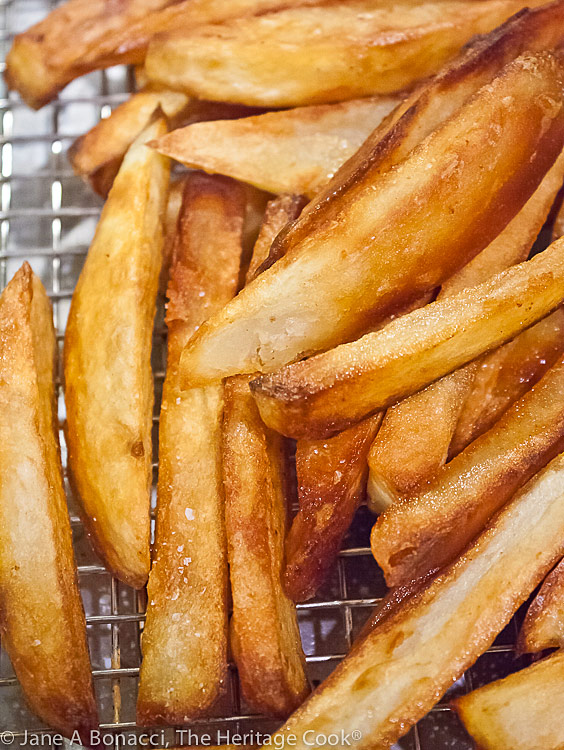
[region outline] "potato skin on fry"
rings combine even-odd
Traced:
[[[502,272],[486,282],[441,301],[437,301],[393,321],[383,328],[358,340],[252,381],[251,386],[263,418],[270,427],[286,435],[298,438],[327,436],[345,428],[369,414],[392,404],[510,339],[547,315],[561,303],[564,296],[564,240],[560,240],[532,259]]]
[[[281,578],[286,526],[286,466],[283,438],[264,426],[248,387],[248,377],[230,378],[225,385],[225,410],[223,440],[223,466],[226,501],[225,509],[233,610],[231,625],[232,647],[244,697],[253,707],[269,715],[284,718],[302,703],[309,690],[295,607],[283,591]]]
[[[111,571],[121,580],[136,588],[144,587],[149,573],[149,553],[153,386],[150,360],[155,303],[162,260],[162,219],[166,205],[169,171],[168,161],[144,145],[147,140],[164,132],[165,124],[162,119],[154,122],[140,135],[128,152],[103,210],[97,230],[73,296],[65,338],[64,357],[67,415],[66,435],[69,452],[69,468],[75,491],[81,503],[84,519],[95,548]]]
[[[244,290],[220,313],[203,325],[181,356],[183,386],[207,383],[235,373],[268,372],[296,359],[354,338],[395,310],[428,292],[481,251],[507,224],[530,197],[562,149],[564,137],[564,108],[562,104],[562,67],[551,54],[524,55],[505,67],[504,71],[390,171],[371,176],[345,193],[339,220],[319,227]],[[554,104],[549,113],[544,103],[547,96]]]
[[[564,709],[564,694],[562,687],[564,680],[564,652],[559,652],[505,678],[486,685],[454,701],[454,707],[468,732],[476,741],[481,750],[560,750],[564,742],[564,727],[562,720]]]
[[[206,317],[227,302],[236,291],[239,273],[245,203],[243,189],[231,180],[192,173],[185,180],[168,291],[168,358],[160,420],[156,539],[148,588],[148,607],[143,639],[143,653],[137,710],[137,723],[148,726],[182,724],[195,717],[208,715],[227,684],[227,588],[228,580],[221,453],[223,409],[223,385],[181,392],[177,380],[177,360],[186,342]]]
[[[22,688],[33,711],[51,727],[70,737],[74,730],[87,731],[98,725],[86,635],[86,623],[79,591],[60,458],[54,379],[56,343],[51,306],[42,284],[26,262],[7,286],[0,299],[0,634]]]
[[[564,458],[560,456],[525,487],[463,555],[426,586],[416,587],[412,595],[394,602],[393,591],[391,607],[377,610],[374,627],[369,623],[365,629],[366,637],[357,642],[350,653],[304,705],[297,710],[271,742],[272,746],[291,735],[298,738],[294,748],[322,747],[312,741],[312,734],[351,733],[356,730],[350,746],[359,750],[388,747],[426,714],[452,684],[488,647],[564,550]]]
[[[564,643],[564,561],[561,562],[548,574],[540,590],[529,607],[519,635],[518,648],[523,653],[536,653],[549,648],[561,648]]]

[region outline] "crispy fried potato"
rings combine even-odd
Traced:
[[[169,161],[144,145],[147,140],[165,131],[164,119],[157,119],[144,130],[128,151],[103,210],[97,230],[73,296],[65,338],[64,358],[67,416],[66,434],[69,453],[69,470],[93,544],[109,569],[121,580],[138,589],[145,585],[149,571],[149,553],[153,386],[150,361],[155,302],[162,260],[163,229],[162,220],[166,205],[169,176]]]
[[[471,392],[480,363],[473,363],[434,383],[388,410],[369,456],[369,484],[370,506],[379,513],[401,496],[412,494],[425,483],[431,480],[446,461],[449,450],[463,407]],[[564,178],[564,155],[561,155],[523,208],[494,241],[463,269],[444,284],[437,299],[442,299],[483,281],[512,265],[525,260],[546,219]],[[532,379],[533,372],[507,407],[527,390],[526,382]],[[554,362],[558,353],[557,348],[550,364]],[[545,321],[536,325],[547,328]],[[532,360],[528,352],[523,359]]]
[[[493,426],[506,410],[537,382],[556,361],[564,350],[564,310],[560,308],[549,316],[521,334],[514,340],[488,355],[481,362],[473,383],[462,410],[452,441],[449,452],[450,457],[456,456],[474,440]]]
[[[231,623],[231,643],[244,697],[254,708],[269,715],[285,717],[301,703],[309,691],[295,607],[284,592],[281,581],[286,525],[286,465],[283,439],[263,425],[248,387],[248,377],[230,378],[225,384],[225,412],[223,436],[223,466],[226,501],[225,509],[233,611]]]
[[[564,236],[564,201],[558,211],[554,221],[552,238],[554,240],[560,237]]]
[[[221,438],[223,411],[223,387],[219,385],[180,393],[177,381],[177,361],[184,344],[210,313],[224,305],[237,290],[245,206],[244,193],[237,184],[224,178],[194,174],[186,178],[168,292],[168,363],[162,403],[159,440],[159,471],[156,538],[148,590],[149,602],[143,640],[143,659],[140,678],[137,718],[139,725],[180,724],[207,713],[224,690],[227,673],[227,550],[224,520],[224,499],[221,458]]]
[[[488,281],[398,318],[380,330],[352,342],[252,381],[251,386],[263,418],[268,425],[285,435],[298,438],[315,438],[324,437],[346,428],[369,414],[386,407],[505,342],[547,315],[559,305],[564,297],[564,238],[534,258],[498,274]]]
[[[562,720],[564,709],[564,652],[559,652],[503,679],[491,683],[455,700],[454,705],[463,724],[482,750],[560,750],[564,745],[564,724]]]
[[[534,653],[555,647],[561,648],[564,643],[564,559],[550,572],[528,610],[519,635],[518,644],[519,650],[523,653]]]
[[[562,68],[548,52],[517,59],[391,170],[368,176],[361,191],[357,183],[342,196],[344,205],[337,221],[331,221],[298,244],[200,329],[181,357],[184,385],[209,382],[237,372],[269,371],[298,358],[352,338],[441,283],[490,243],[527,201],[561,151],[564,134],[564,108],[562,104]],[[549,114],[543,103],[547,95],[554,104]]]
[[[430,486],[416,496],[397,501],[381,515],[372,531],[371,540],[373,554],[380,565],[390,586],[403,585],[451,561],[482,529],[488,520],[514,493],[517,489],[564,447],[564,357],[561,357],[534,388],[513,405],[497,423],[442,469]]]
[[[313,196],[324,186],[337,170],[358,148],[379,123],[402,99],[389,96],[354,100],[328,105],[320,105],[268,113],[235,121],[222,121],[198,123],[173,131],[152,144],[160,152],[190,167],[228,175],[274,193],[286,192]]]
[[[272,739],[271,745],[296,735],[295,748],[322,747],[322,738],[334,733],[350,735],[352,747],[362,750],[388,747],[435,704],[448,687],[487,649],[517,609],[564,551],[564,458],[560,457],[527,485],[494,522],[459,559],[428,585],[386,609],[377,611],[375,624],[366,628],[367,636],[355,644],[351,652],[330,676]],[[314,741],[318,732],[322,736],[319,742]]]
[[[397,92],[436,72],[475,34],[489,31],[526,5],[519,0],[487,0],[480,2],[457,0],[443,0],[439,2],[386,4],[360,0],[355,2],[333,4],[322,8],[295,8],[251,18],[236,19],[221,26],[210,26],[159,37],[150,44],[145,64],[148,77],[161,85],[184,91],[200,98],[263,106],[286,107],[333,102],[359,97]]]
[[[218,23],[230,19],[290,6],[314,5],[327,0],[186,0],[179,2],[168,0],[125,0],[117,5],[105,0],[69,0],[54,10],[44,19],[16,37],[7,58],[6,81],[9,87],[18,91],[30,106],[38,108],[47,103],[72,80],[94,70],[118,64],[138,64],[144,61],[149,42],[157,34],[179,29],[189,29],[203,24]]]
[[[381,423],[382,415],[378,414],[326,441],[298,441],[296,455],[297,478],[300,507],[290,529],[286,542],[286,564],[283,577],[285,591],[295,602],[304,601],[314,596],[323,582],[341,547],[343,538],[351,523],[355,512],[364,498],[367,478],[367,457],[368,451]]]
[[[86,636],[86,624],[79,591],[60,458],[54,379],[56,344],[51,307],[43,286],[26,262],[0,296],[0,467],[2,478],[0,489],[0,633],[16,674],[32,709],[50,726],[68,736],[76,729],[86,731],[97,726],[97,711],[93,690]]]

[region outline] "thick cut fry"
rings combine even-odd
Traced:
[[[209,382],[237,372],[268,371],[320,349],[324,349],[355,337],[391,313],[436,287],[489,244],[528,200],[561,150],[564,137],[561,67],[549,53],[526,55],[510,63],[503,72],[391,170],[367,178],[362,191],[355,185],[337,220],[319,228],[290,251],[199,330],[180,360],[185,384]],[[554,104],[549,114],[542,103],[547,95]]]
[[[509,409],[499,422],[443,468],[429,488],[412,498],[405,498],[393,504],[378,520],[373,529],[371,539],[373,554],[382,568],[389,586],[403,585],[451,561],[482,529],[488,520],[514,493],[517,489],[564,447],[564,357],[561,357],[536,386]]]
[[[299,749],[323,747],[323,738],[333,733],[350,737],[350,746],[362,750],[388,747],[431,708],[451,684],[485,651],[564,549],[564,459],[560,457],[531,481],[464,555],[427,586],[386,609],[377,611],[375,624],[331,675],[271,740],[271,746],[293,735],[297,740],[292,746]]]
[[[76,729],[86,731],[97,726],[97,712],[92,683],[86,635],[86,623],[79,592],[60,459],[54,381],[56,346],[51,307],[43,286],[25,263],[0,296],[0,357],[1,375],[0,398],[0,629],[2,640],[31,708],[50,726],[68,736]]]
[[[223,467],[226,498],[226,523],[233,609],[231,625],[232,646],[244,696],[253,707],[270,715],[285,717],[302,702],[308,691],[308,687],[295,607],[283,591],[281,578],[286,524],[285,456],[283,439],[263,425],[248,387],[248,377],[228,379],[225,388],[225,414],[223,438]]]
[[[557,239],[560,237],[564,236],[564,202],[563,202],[555,218],[553,229],[553,235],[552,233],[553,240]]]
[[[555,647],[561,648],[564,644],[564,561],[561,561],[548,575],[541,588],[528,610],[519,635],[518,645],[521,652],[528,653],[534,653]]]
[[[515,339],[484,358],[479,367],[475,378],[462,410],[452,441],[449,452],[450,457],[455,456],[474,440],[493,426],[503,413],[542,377],[564,351],[564,310],[560,308],[549,316],[521,334]]]
[[[168,0],[124,0],[117,5],[106,0],[69,0],[54,10],[44,19],[16,37],[7,58],[6,80],[10,88],[16,89],[30,106],[37,108],[47,103],[72,80],[91,71],[119,64],[143,63],[149,42],[156,34],[179,29],[189,29],[203,24],[218,23],[230,19],[290,6],[314,5],[327,0],[186,0],[179,2]]]
[[[560,750],[564,745],[564,724],[561,719],[564,712],[564,652],[559,652],[503,679],[489,684],[455,700],[454,704],[464,725],[482,750]]]
[[[388,410],[369,456],[369,490],[371,507],[379,513],[401,496],[412,494],[425,483],[431,480],[445,462],[462,409],[471,392],[479,363],[473,363],[436,382]],[[444,284],[437,299],[443,299],[463,289],[480,283],[510,266],[525,260],[547,217],[564,177],[564,155],[560,155],[536,191],[517,215],[489,246],[466,267]],[[528,389],[526,383],[513,402]],[[550,365],[554,362],[558,353],[557,349]],[[543,320],[538,326],[546,326]]]
[[[367,453],[380,425],[382,416],[378,414],[326,441],[299,441],[297,446],[296,461],[300,509],[293,522],[286,541],[286,563],[283,580],[286,592],[295,601],[304,601],[314,596],[339,552],[343,538],[351,523],[354,514],[364,497],[367,477]]]
[[[73,296],[66,333],[64,350],[69,468],[75,491],[82,504],[84,519],[94,545],[107,566],[118,578],[135,587],[144,587],[149,571],[149,551],[153,389],[150,360],[155,302],[162,260],[163,229],[162,220],[166,205],[169,174],[168,161],[143,144],[165,131],[163,119],[154,122],[141,134],[128,151],[103,210],[97,230]]]
[[[444,0],[440,2],[383,4],[359,0],[358,2],[336,3],[323,8],[296,8],[256,17],[237,19],[222,26],[210,26],[155,39],[148,48],[146,70],[149,77],[160,84],[188,92],[196,97],[264,106],[285,107],[334,102],[357,97],[397,92],[434,73],[475,34],[489,31],[525,6],[520,0],[487,0],[483,2]]]
[[[564,299],[564,238],[532,259],[496,275],[489,281],[441,301],[437,301],[393,321],[382,329],[305,361],[286,366],[278,372],[255,379],[251,385],[265,423],[285,435],[300,438],[324,437],[347,427],[371,413],[390,405],[512,338],[554,310]]]
[[[159,472],[156,541],[148,587],[148,608],[143,640],[143,659],[140,678],[137,718],[140,725],[181,724],[195,717],[207,714],[223,690],[227,672],[227,562],[221,458],[221,430],[223,411],[223,389],[221,385],[180,393],[177,381],[177,361],[184,344],[208,315],[225,304],[236,291],[239,271],[245,205],[243,192],[237,184],[226,179],[195,174],[186,179],[168,293],[168,363],[162,403],[159,439]]]
[[[162,153],[188,166],[231,176],[273,193],[293,193],[313,196],[324,186],[342,164],[354,153],[373,130],[402,99],[390,96],[354,100],[328,105],[320,105],[264,114],[235,121],[197,123],[172,132],[152,144]]]

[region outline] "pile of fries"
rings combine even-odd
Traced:
[[[235,662],[244,699],[254,710],[286,722],[271,740],[279,747],[322,747],[332,735],[361,750],[389,747],[409,730],[483,653],[539,584],[518,638],[523,654],[564,646],[564,236],[564,1],[506,0],[255,0],[69,0],[16,39],[7,59],[6,81],[33,107],[42,106],[78,75],[118,63],[136,64],[140,90],[75,143],[69,153],[74,170],[107,199],[73,297],[63,354],[69,476],[94,548],[118,580],[149,591],[136,719],[141,726],[180,725],[211,715],[225,688],[230,658]],[[63,484],[54,401],[55,340],[49,303],[40,281],[25,263],[0,296],[0,583],[1,635],[30,704],[40,718],[67,735],[98,723]],[[371,536],[372,552],[391,588],[348,655],[326,681],[310,694],[295,605],[314,597],[337,556],[357,509],[365,501],[377,515]],[[481,748],[495,750],[555,750],[564,746],[564,655],[560,652],[454,701],[459,717]],[[166,279],[168,359],[160,416],[156,534],[151,550],[152,410],[151,343],[159,286]],[[552,243],[538,252],[541,228],[552,227]],[[295,498],[300,508],[290,523],[287,512]]]

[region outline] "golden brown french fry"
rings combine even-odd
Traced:
[[[371,540],[373,554],[382,568],[389,586],[403,585],[451,561],[482,529],[488,520],[514,493],[517,489],[564,447],[564,357],[561,356],[535,387],[514,404],[496,424],[442,469],[430,486],[414,497],[402,499],[389,507],[379,518],[372,531]]]
[[[552,233],[553,240],[557,239],[562,236],[564,236],[564,201],[555,218],[553,229],[553,235]]]
[[[541,378],[548,368],[552,366],[564,350],[564,310],[560,308],[549,316],[521,334],[514,340],[488,355],[481,362],[459,418],[449,451],[451,457],[456,456],[474,440],[493,426],[505,411]]]
[[[370,504],[373,510],[380,512],[401,496],[412,494],[432,478],[446,461],[450,446],[464,405],[471,393],[476,373],[481,369],[479,363],[475,362],[445,377],[389,409],[386,414],[369,456],[369,484]],[[437,299],[443,299],[463,289],[480,283],[508,267],[525,260],[546,219],[564,178],[564,153],[556,161],[527,203],[496,239],[462,270],[445,283]],[[527,389],[526,381],[512,401],[520,397]],[[538,325],[548,327],[542,320]],[[558,348],[551,363],[557,358]]]
[[[177,118],[187,110],[190,99],[182,93],[168,90],[146,90],[135,94],[114,110],[108,118],[103,119],[89,131],[74,142],[68,152],[69,159],[76,174],[87,180],[95,191],[106,198],[127,150],[140,133],[148,124],[156,109],[160,107],[173,127]]]
[[[148,607],[143,639],[143,657],[136,719],[141,725],[182,724],[192,718],[207,714],[224,689],[227,672],[227,561],[221,457],[221,429],[223,413],[223,387],[219,385],[180,393],[177,380],[177,360],[186,341],[210,313],[224,305],[236,291],[241,257],[241,244],[245,207],[244,194],[239,185],[225,178],[193,174],[185,182],[168,292],[168,363],[161,410],[156,540],[148,589]]]
[[[509,340],[553,311],[564,299],[564,240],[559,240],[534,258],[498,274],[488,281],[441,301],[437,301],[393,321],[380,330],[352,342],[252,381],[251,386],[263,418],[270,427],[288,436],[299,438],[315,438],[324,437],[344,429],[370,414],[392,404]]]
[[[222,26],[211,26],[155,38],[149,46],[145,63],[148,77],[161,85],[184,91],[201,98],[263,106],[286,107],[333,102],[359,97],[396,92],[409,87],[415,82],[435,73],[475,34],[489,31],[526,5],[519,0],[487,0],[483,2],[444,0],[438,2],[386,4],[360,0],[356,2],[334,4],[319,8],[294,8],[251,18],[236,19]]]
[[[295,602],[304,601],[314,596],[339,552],[343,538],[352,521],[354,514],[364,497],[367,477],[367,457],[368,451],[381,423],[382,415],[378,414],[325,441],[297,441],[296,464],[300,507],[290,529],[286,542],[286,564],[283,577],[285,591]]]
[[[418,146],[409,156],[384,174],[375,173],[345,192],[339,220],[320,227],[246,288],[225,309],[205,323],[182,354],[181,365],[185,385],[209,382],[234,373],[272,370],[288,362],[353,338],[385,318],[390,312],[426,294],[482,250],[499,233],[527,201],[561,151],[564,131],[560,64],[548,53],[524,56],[507,65],[504,71]],[[548,92],[555,105],[549,114],[538,104]],[[492,122],[504,121],[504,128],[492,129]]]
[[[54,383],[56,342],[50,302],[40,281],[26,262],[0,296],[0,469],[2,476],[0,491],[0,578],[1,638],[30,706],[47,724],[68,736],[75,730],[87,731],[97,726],[97,711],[93,690],[86,636],[86,624],[79,591],[60,458]]]
[[[388,747],[433,706],[447,689],[490,645],[517,609],[564,551],[564,457],[559,457],[525,487],[466,552],[431,583],[383,611],[377,611],[375,625],[366,629],[368,635],[354,645],[352,651],[329,677],[271,740],[272,747],[294,735],[297,741],[291,745],[299,750],[323,747],[323,738],[335,733],[338,738],[348,737],[347,746],[362,750]]]
[[[526,653],[535,653],[549,648],[560,647],[564,644],[564,561],[561,561],[548,575],[528,610],[519,635],[518,645],[521,652]]]
[[[549,657],[505,678],[486,685],[454,701],[454,705],[463,724],[482,750],[560,750],[564,745],[564,726],[562,719],[564,708],[564,652],[558,652]]]
[[[292,193],[313,196],[324,186],[337,170],[358,148],[379,123],[402,99],[397,97],[383,96],[267,113],[234,121],[222,121],[199,123],[175,130],[161,138],[153,146],[162,153],[190,167],[228,175],[274,193]]]
[[[118,64],[138,64],[144,61],[149,42],[156,34],[179,29],[189,29],[203,24],[218,23],[230,19],[285,7],[318,4],[327,0],[186,0],[179,2],[168,0],[125,0],[118,5],[110,8],[106,0],[69,0],[54,10],[44,19],[16,37],[7,58],[6,80],[10,88],[16,89],[30,106],[38,109],[49,101],[72,80],[94,70]]]
[[[67,416],[66,434],[69,453],[69,470],[93,544],[109,569],[121,580],[137,588],[145,585],[149,571],[149,554],[153,387],[150,360],[155,303],[162,260],[163,229],[162,220],[166,205],[169,176],[169,161],[144,145],[147,140],[165,131],[164,119],[157,119],[140,134],[127,153],[103,210],[97,230],[73,296],[65,338],[64,358]]]
[[[225,512],[233,609],[231,624],[231,643],[244,697],[253,707],[267,714],[284,718],[302,702],[309,690],[295,607],[284,592],[281,579],[286,527],[287,500],[285,448],[283,438],[264,426],[248,387],[248,377],[230,378],[225,384],[225,410],[223,434],[223,469],[226,498]]]

